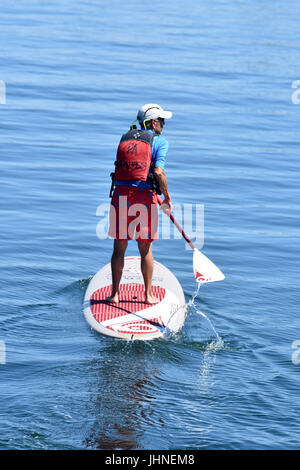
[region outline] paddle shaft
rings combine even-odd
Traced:
[[[187,242],[191,247],[194,251],[196,248],[196,247],[189,238],[183,230],[181,226],[179,224],[175,219],[173,215],[170,213],[171,214],[167,214],[170,218],[171,220],[182,235]],[[157,199],[160,206],[164,204],[161,198],[157,194]]]

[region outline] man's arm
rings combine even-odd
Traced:
[[[172,203],[168,188],[167,182],[164,170],[163,169],[159,167],[155,167],[153,171],[159,186],[160,190],[164,197],[164,201],[163,202],[169,206],[169,210],[171,213],[172,209]]]

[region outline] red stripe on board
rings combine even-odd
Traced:
[[[149,334],[157,332],[158,328],[154,325],[158,324],[164,327],[165,326],[160,316],[157,318],[153,318],[148,321],[144,320],[133,322],[129,322],[119,323],[112,326],[107,326],[107,328],[113,331],[116,331],[120,333],[133,334]],[[153,322],[155,324],[152,324],[149,322]]]
[[[112,304],[105,301],[106,298],[111,295],[112,286],[106,286],[95,291],[90,298],[90,307],[94,317],[99,323],[103,321],[123,316],[131,313],[135,313],[153,306],[150,304],[146,304],[144,301],[145,297],[144,292],[144,284],[121,284],[119,291],[119,304]],[[152,286],[152,294],[161,301],[165,296],[165,289],[159,286]]]

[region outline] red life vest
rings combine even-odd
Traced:
[[[114,180],[133,180],[146,181],[149,172],[151,161],[152,142],[155,135],[150,131],[133,129],[124,134],[121,139],[117,151],[116,161],[114,162],[115,166],[115,171]]]

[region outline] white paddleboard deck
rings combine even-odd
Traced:
[[[125,257],[124,268],[120,285],[119,302],[115,304],[110,303],[105,300],[111,293],[112,280],[110,263],[103,267],[91,280],[86,291],[83,305],[85,318],[91,327],[102,334],[129,340],[149,340],[160,337],[165,337],[180,330],[184,323],[186,312],[185,298],[181,285],[175,276],[164,265],[154,261],[153,285],[152,292],[160,300],[158,304],[150,305],[145,303],[144,284],[140,266],[141,258],[136,256],[134,257]]]

